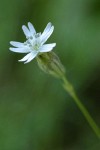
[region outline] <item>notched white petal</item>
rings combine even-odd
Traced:
[[[11,47],[8,49],[14,52],[21,53],[26,53],[30,52],[30,49],[26,48],[15,48]]]
[[[34,26],[29,22],[28,21],[28,26],[31,33],[31,34],[35,34],[36,32]]]
[[[43,37],[47,32],[48,34],[48,32],[50,29],[52,25],[51,22],[49,22],[43,32],[42,35]]]
[[[20,60],[17,61],[21,62],[24,61],[24,65],[25,64],[29,62],[36,57],[37,53],[38,52],[30,52],[32,53],[28,53],[25,57]]]
[[[27,61],[28,59],[28,58],[33,54],[29,53],[27,55],[20,60],[17,61]]]
[[[32,60],[37,56],[37,53],[32,53],[30,57],[28,59],[24,64],[28,63]]]
[[[15,47],[19,47],[17,48],[21,47],[24,47],[24,44],[20,42],[12,41],[11,40],[10,44]]]
[[[40,52],[48,52],[52,50],[56,45],[56,43],[51,43],[53,44],[46,44],[41,47]]]
[[[23,24],[22,29],[23,31],[26,37],[32,36],[31,35],[29,29],[24,25]]]
[[[41,35],[41,42],[44,43],[46,42],[49,37],[50,37],[54,30],[54,26],[52,26],[48,32],[49,33],[44,34],[46,35]]]

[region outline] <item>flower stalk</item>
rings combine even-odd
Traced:
[[[76,104],[84,116],[91,127],[96,135],[97,135],[98,138],[100,138],[100,129],[96,124],[92,117],[91,117],[89,113],[78,97],[76,94],[76,93],[73,87],[66,78],[65,76],[62,77],[63,85],[64,88],[73,99]]]

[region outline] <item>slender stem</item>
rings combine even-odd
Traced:
[[[96,125],[95,121],[94,121],[85,107],[77,96],[73,87],[68,81],[64,75],[62,78],[63,82],[63,86],[65,89],[73,99],[74,101],[77,105],[83,114],[86,119],[93,130],[98,137],[99,139],[100,137],[100,128]]]

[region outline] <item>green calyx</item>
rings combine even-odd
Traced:
[[[41,53],[43,54],[38,55],[37,60],[39,66],[44,72],[52,75],[58,78],[62,78],[63,75],[64,77],[65,71],[64,66],[62,64],[59,58],[55,53],[51,51],[52,52]]]

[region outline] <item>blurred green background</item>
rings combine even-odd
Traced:
[[[100,0],[4,0],[0,2],[0,150],[99,150],[100,144],[98,139],[93,132],[84,117],[71,98],[63,89],[60,82],[56,79],[46,74],[39,69],[36,60],[31,61],[30,63],[25,65],[17,61],[25,55],[14,53],[9,51],[10,41],[18,41],[23,42],[25,38],[21,28],[24,23],[26,26],[28,21],[32,22],[38,32],[42,32],[49,21],[51,22],[56,26],[53,34],[48,41],[48,43],[56,41],[57,45],[54,51],[60,58],[66,69],[66,74],[68,78],[74,86],[80,98],[98,125],[100,126]]]

